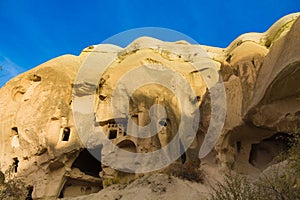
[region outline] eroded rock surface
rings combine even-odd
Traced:
[[[159,199],[165,200],[174,199],[189,199],[193,200],[204,199],[207,197],[207,193],[208,189],[205,185],[200,185],[200,188],[198,183],[186,181],[175,177],[171,177],[167,175],[163,174],[152,174],[138,179],[127,185],[113,185],[100,191],[99,193],[86,196],[79,197],[73,198],[68,198],[71,200],[79,200],[88,199],[93,200],[104,199],[111,200],[122,199],[126,200],[137,199],[146,199],[144,200]]]
[[[117,180],[124,183],[139,177],[133,169],[130,173],[118,171],[100,162],[92,154],[105,158],[106,153],[115,156],[114,149],[104,151],[103,138],[88,131],[82,136],[82,130],[89,130],[84,128],[84,108],[76,108],[78,113],[82,113],[81,127],[74,120],[74,99],[82,99],[93,96],[95,127],[101,127],[107,139],[120,148],[129,152],[140,153],[154,152],[166,146],[174,139],[180,124],[181,115],[189,116],[193,107],[200,108],[199,124],[196,134],[189,146],[182,145],[179,138],[175,146],[177,151],[185,150],[184,154],[173,161],[173,165],[160,171],[169,174],[173,166],[189,165],[199,169],[201,164],[206,163],[202,168],[206,171],[207,177],[216,176],[217,169],[229,169],[248,174],[255,174],[276,163],[275,157],[283,150],[287,149],[288,133],[294,132],[300,125],[300,22],[296,13],[283,18],[277,22],[265,33],[251,33],[240,36],[228,47],[224,49],[190,44],[182,41],[172,43],[150,38],[140,38],[124,49],[113,45],[97,45],[86,48],[79,56],[66,55],[56,58],[12,79],[0,91],[0,136],[0,155],[1,161],[0,170],[6,173],[6,178],[18,178],[33,187],[33,198],[48,198],[71,197],[95,193]],[[200,148],[207,133],[211,116],[211,97],[208,89],[214,86],[222,78],[226,93],[226,120],[221,134],[213,151],[201,161],[198,156]],[[180,102],[173,91],[157,83],[163,77],[150,75],[161,73],[164,68],[178,73],[188,82],[194,92],[186,95],[185,109],[180,109]],[[95,84],[89,79],[96,71],[85,71],[85,80],[74,81],[82,65],[90,55],[96,56],[95,65],[101,65],[111,58],[116,58]],[[157,135],[145,138],[139,138],[132,136],[136,129],[152,123],[148,111],[156,104],[163,106],[166,111],[166,116],[159,118],[152,130],[159,130]],[[153,78],[152,82],[137,88],[131,95],[130,82],[141,81],[146,77]],[[177,92],[184,83],[170,76],[165,78]],[[141,66],[145,66],[140,77],[130,77],[124,81],[123,77]],[[155,166],[155,162],[163,162],[163,160],[149,160],[149,166]],[[116,100],[118,107],[112,102],[113,96]],[[121,168],[128,167],[125,161]]]

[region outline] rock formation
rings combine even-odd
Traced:
[[[113,159],[116,152],[103,150],[103,140],[87,130],[83,138],[81,133],[85,122],[83,117],[81,123],[74,120],[83,109],[74,106],[74,100],[93,96],[94,116],[93,123],[104,131],[106,138],[116,146],[128,152],[141,153],[154,152],[166,146],[175,138],[175,148],[179,152],[184,149],[182,156],[176,157],[171,166],[161,169],[166,174],[178,165],[190,165],[198,170],[201,162],[210,167],[225,170],[229,169],[248,174],[258,173],[276,162],[274,158],[283,150],[287,148],[286,140],[291,132],[300,127],[300,22],[296,13],[280,19],[265,33],[251,33],[240,36],[225,49],[190,44],[183,41],[173,42],[165,42],[145,37],[137,39],[124,49],[113,45],[96,45],[85,48],[79,56],[65,55],[51,60],[10,80],[0,91],[0,145],[0,171],[5,172],[7,179],[17,178],[33,187],[33,198],[51,198],[79,196],[98,192],[111,181],[117,180],[124,182],[138,177],[141,170],[126,170],[124,164],[116,168],[127,171],[122,172],[100,162],[97,158],[112,154],[109,158],[111,163],[119,161]],[[199,159],[198,154],[207,133],[212,115],[212,94],[209,90],[222,78],[226,94],[226,121],[214,149],[206,157]],[[184,109],[180,109],[180,100],[172,90],[157,83],[163,76],[158,76],[164,69],[176,72],[188,82],[194,93],[184,93],[187,100]],[[181,143],[181,138],[175,137],[180,125],[181,116],[189,116],[193,106],[200,108],[199,127],[195,132],[195,139],[188,141],[188,146]],[[81,67],[91,55],[98,58],[94,65],[100,65],[112,58],[117,58],[108,67],[101,77],[98,77],[97,84],[89,84],[89,80],[78,80]],[[157,134],[150,137],[140,138],[131,135],[140,127],[147,127],[151,122],[149,111],[164,116],[144,134],[149,134],[149,130],[159,130]],[[183,82],[170,76],[166,78],[175,91],[186,91]],[[153,81],[136,89],[130,87],[129,83],[149,78]],[[139,74],[144,77],[133,77],[128,74],[142,65],[145,66]],[[154,104],[164,106],[166,114],[162,114],[151,108]],[[153,160],[148,163],[150,169],[155,166],[155,162],[161,162],[165,160]],[[95,71],[85,71],[85,77],[90,78]],[[128,76],[125,82],[118,83],[127,73]],[[212,73],[211,68],[219,73]],[[210,82],[204,78],[209,76]],[[117,103],[112,103],[114,97]]]

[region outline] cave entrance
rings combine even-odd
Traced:
[[[99,181],[91,181],[81,180],[73,178],[68,178],[65,183],[63,188],[59,196],[59,198],[71,197],[75,197],[84,195],[88,195],[90,194],[99,192],[102,188],[103,190],[102,181],[98,180]]]
[[[118,147],[124,150],[134,153],[136,153],[136,145],[130,140],[124,140],[117,144]]]
[[[101,148],[89,149],[91,150],[84,149],[80,152],[78,156],[71,166],[71,171],[68,177],[67,177],[59,195],[59,198],[70,197],[85,195],[98,192],[103,189],[102,180],[99,174],[102,170],[100,159],[101,157]]]
[[[72,168],[77,168],[82,172],[86,174],[94,177],[98,177],[100,178],[99,174],[102,170],[101,163],[99,160],[101,159],[101,148],[97,148],[95,149],[91,149],[89,150],[85,149],[82,151],[80,153],[76,160],[74,162],[72,166]]]
[[[132,153],[136,153],[137,152],[135,143],[130,140],[124,140],[117,144],[117,146],[121,149]],[[133,173],[121,171],[119,171],[118,170],[117,175],[120,180],[120,183],[127,183],[134,179],[135,178],[135,174],[133,171]],[[123,162],[125,163],[129,161],[124,160]],[[125,166],[124,166],[125,168],[127,167]],[[126,159],[125,157],[124,159]]]
[[[285,133],[278,133],[268,138],[263,140],[259,143],[255,144],[252,144],[249,159],[249,163],[253,166],[262,170],[266,169],[269,166],[275,164],[279,162],[279,159],[275,159],[281,154],[279,153],[286,152],[289,148],[289,142],[291,138],[290,139],[291,136]]]

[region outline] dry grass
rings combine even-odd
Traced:
[[[202,170],[196,167],[191,163],[186,163],[183,165],[176,165],[176,167],[172,168],[171,172],[170,170],[170,175],[186,180],[193,181],[191,182],[203,183],[204,179],[204,174]]]

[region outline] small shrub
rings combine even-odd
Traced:
[[[182,164],[177,165],[173,168],[172,169],[170,173],[173,176],[183,179],[196,182],[199,183],[203,183],[204,177],[203,171],[201,170],[191,163],[186,163],[182,165]]]
[[[114,184],[120,184],[121,183],[119,178],[108,178],[110,179],[105,179],[103,182],[103,186],[106,187],[107,187]]]
[[[0,185],[4,184],[5,178],[4,172],[3,174],[0,170]]]
[[[216,186],[212,188],[212,192],[210,196],[210,200],[257,200],[262,199],[257,196],[257,195],[255,186],[251,183],[249,181],[247,178],[237,174],[229,173],[231,174],[226,174],[224,178],[224,182],[218,182]]]
[[[3,200],[21,200],[26,198],[28,192],[24,184],[24,183],[20,182],[22,181],[17,181],[11,180],[10,181],[0,184],[0,199]]]

